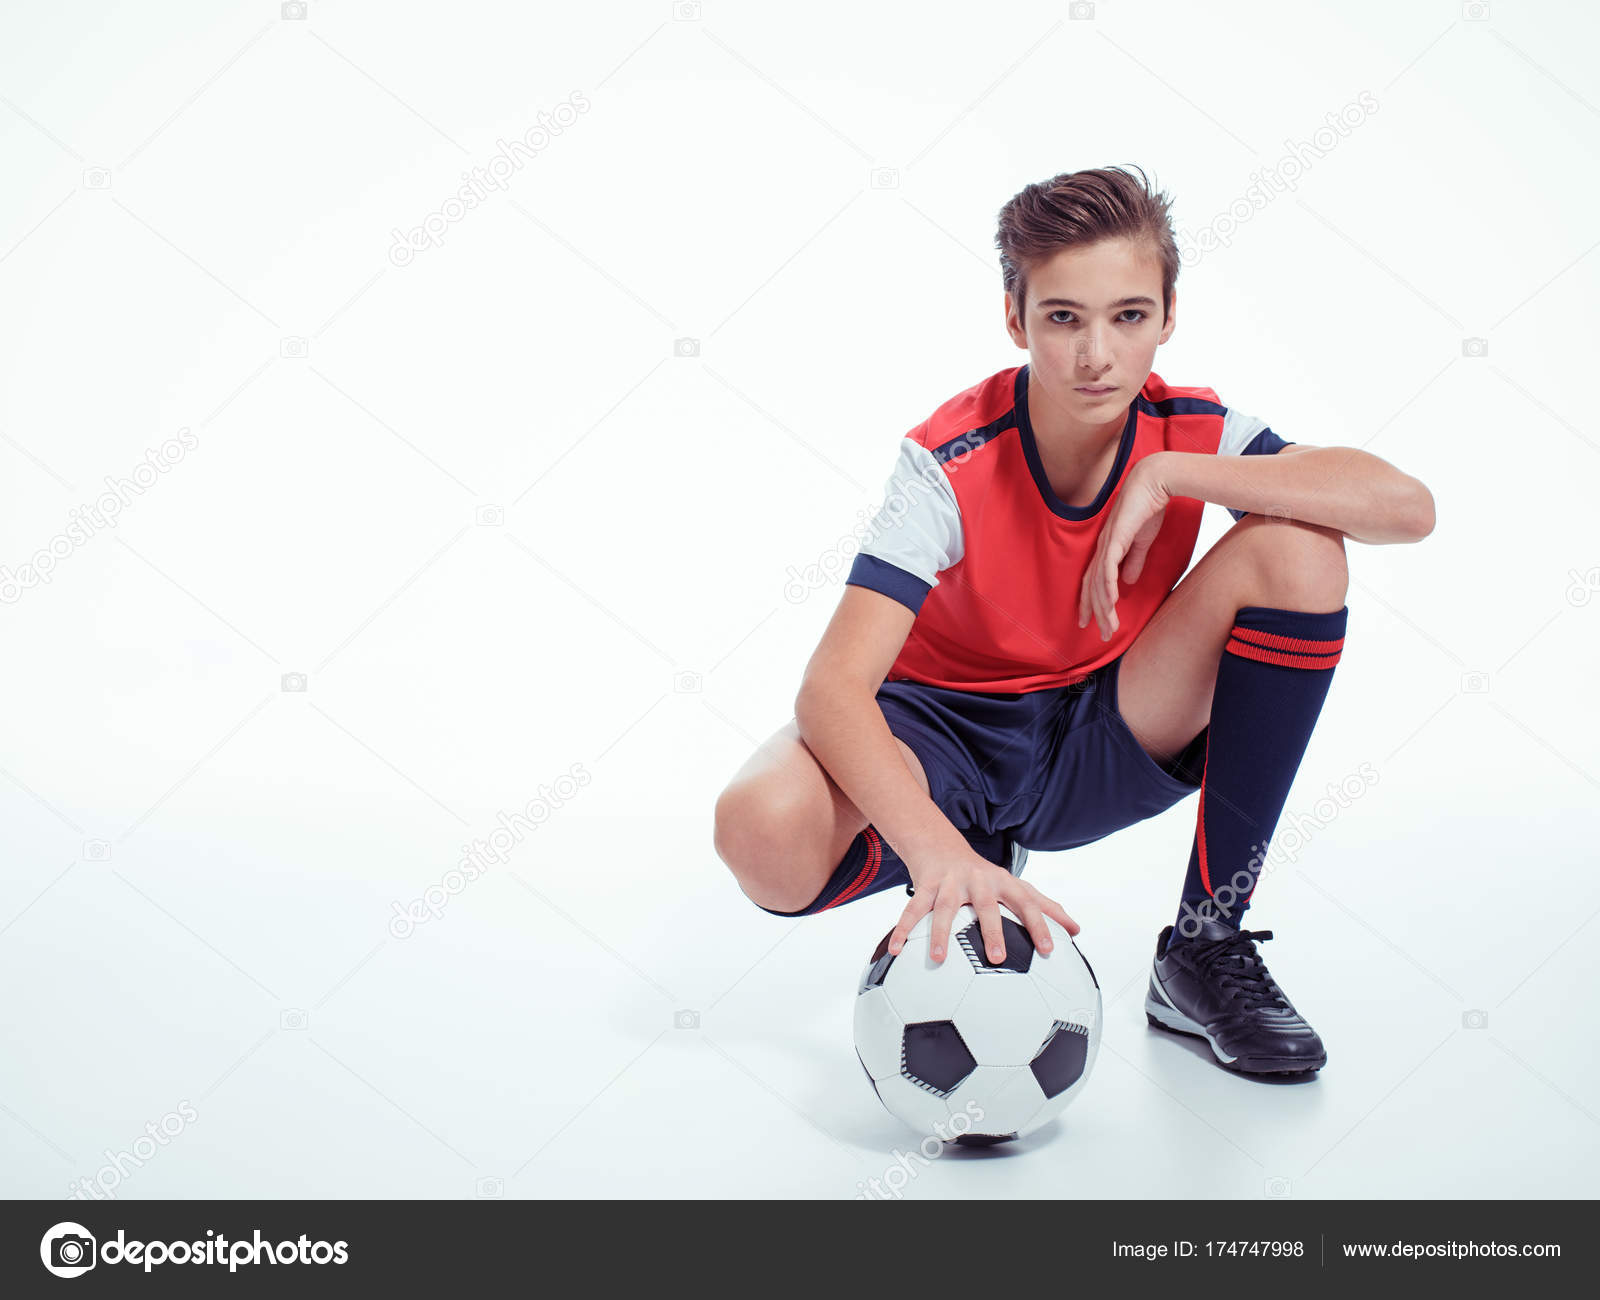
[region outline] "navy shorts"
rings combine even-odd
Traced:
[[[1201,786],[1208,729],[1203,729],[1176,759],[1160,765],[1139,744],[1118,709],[1120,656],[1078,682],[1054,688],[1011,694],[976,693],[903,680],[884,683],[875,696],[892,733],[916,754],[928,779],[930,800],[977,846],[1003,836],[1032,851],[1062,851],[1091,843],[1129,825],[1157,815]],[[898,859],[880,868],[874,852],[853,879],[831,878],[816,900],[799,912],[778,915],[806,915],[910,881]]]
[[[1118,702],[1119,657],[1074,684],[1017,694],[980,694],[904,681],[884,682],[876,696],[892,733],[915,752],[928,778],[930,798],[956,827],[987,833],[1006,830],[1025,848],[1047,852],[1077,848],[1161,812],[1200,787],[1207,733],[1204,729],[1172,763],[1158,764],[1140,745],[1120,713]]]

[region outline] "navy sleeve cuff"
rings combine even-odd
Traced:
[[[915,575],[868,554],[857,554],[845,584],[869,588],[900,602],[914,613],[918,613],[932,586]]]

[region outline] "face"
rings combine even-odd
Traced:
[[[1018,346],[1030,351],[1030,407],[1036,399],[1066,433],[1087,435],[1114,423],[1120,428],[1128,407],[1150,374],[1157,347],[1171,336],[1176,324],[1176,293],[1172,310],[1163,322],[1160,261],[1144,244],[1122,238],[1059,251],[1028,276],[1026,311],[1019,317],[1007,294],[1007,329]],[[1085,387],[1109,390],[1100,393],[1084,392]]]

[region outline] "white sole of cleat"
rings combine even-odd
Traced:
[[[1224,1053],[1203,1027],[1165,1000],[1159,1000],[1148,992],[1145,1007],[1149,1022],[1171,1031],[1197,1036],[1205,1040],[1219,1062],[1231,1067],[1237,1059]],[[1160,980],[1152,978],[1155,991],[1161,992]]]

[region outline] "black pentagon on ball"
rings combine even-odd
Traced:
[[[1007,917],[1001,917],[1002,936],[1006,949],[1006,955],[1003,961],[996,963],[989,960],[979,921],[975,921],[959,933],[958,942],[973,966],[980,973],[1009,971],[1024,974],[1028,972],[1034,952],[1033,940],[1021,925]]]
[[[976,1067],[977,1063],[952,1020],[911,1023],[904,1027],[902,1046],[902,1074],[916,1084],[939,1095],[949,1095]]]
[[[874,950],[858,991],[858,995],[864,993],[870,988],[881,986],[891,965],[895,959],[888,951],[888,945],[893,931],[885,935]]]
[[[1030,1062],[1030,1068],[1046,1097],[1054,1098],[1078,1081],[1084,1072],[1089,1042],[1087,1029],[1083,1026],[1056,1021],[1049,1036]]]
[[[961,1134],[954,1139],[955,1143],[966,1146],[987,1147],[1014,1140],[1018,1135],[1014,1132],[1009,1134],[997,1135],[970,1133]]]

